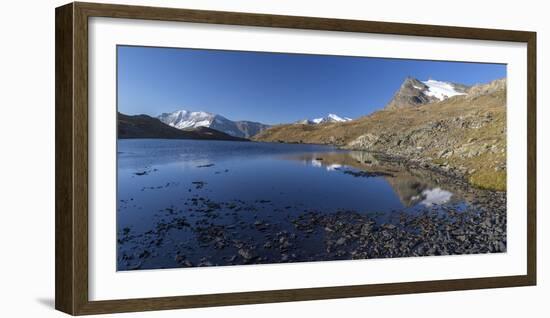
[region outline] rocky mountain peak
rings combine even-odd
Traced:
[[[407,77],[403,82],[400,89],[419,89],[421,90],[428,89],[427,85],[422,82],[419,80],[413,77]]]
[[[465,95],[469,87],[465,85],[428,79],[427,81],[421,81],[412,77],[407,77],[403,82],[398,91],[394,95],[391,101],[387,104],[386,109],[397,109],[405,107],[411,107],[424,105],[429,103],[438,102],[457,95]]]

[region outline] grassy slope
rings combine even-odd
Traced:
[[[403,109],[393,110],[383,110],[350,122],[319,125],[303,125],[295,124],[275,126],[255,136],[253,140],[272,142],[288,142],[330,144],[352,149],[376,151],[412,159],[424,160],[439,165],[444,169],[454,169],[467,177],[472,184],[479,187],[500,190],[506,190],[506,90],[502,90],[476,97],[457,96],[441,102]]]

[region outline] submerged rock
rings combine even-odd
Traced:
[[[211,167],[215,165],[216,164],[203,164],[205,165],[201,165],[195,166],[198,168],[202,168]]]

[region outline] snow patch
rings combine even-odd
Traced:
[[[434,97],[440,100],[440,101],[454,96],[461,95],[465,95],[467,94],[457,91],[451,83],[434,80],[430,80],[421,82],[428,86],[428,91],[424,92],[426,95]]]

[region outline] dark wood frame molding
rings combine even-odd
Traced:
[[[155,310],[323,299],[416,293],[536,285],[536,32],[394,23],[290,16],[148,7],[74,2],[56,9],[56,61],[56,83],[55,87],[56,133],[56,197],[55,238],[56,242],[55,271],[55,309],[74,315]],[[528,116],[527,155],[528,188],[527,221],[527,275],[397,283],[266,291],[134,299],[122,299],[91,302],[88,298],[88,33],[88,17],[103,17],[254,26],[403,35],[519,42],[527,43],[528,78],[527,97]]]

